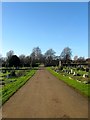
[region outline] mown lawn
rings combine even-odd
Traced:
[[[67,77],[69,76],[64,76],[61,74],[56,72],[49,67],[45,69],[47,69],[47,70],[60,80],[64,81],[65,83],[72,87],[85,96],[90,98],[90,84],[86,84],[79,82],[78,82],[74,79]]]
[[[1,88],[0,89],[0,106],[6,102],[18,89],[22,86],[35,74],[36,70],[32,70],[28,71],[25,71],[27,72],[23,75],[15,79],[17,80],[14,82],[12,82],[6,85]]]

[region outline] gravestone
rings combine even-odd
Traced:
[[[9,78],[12,76],[9,74],[8,73],[6,77]]]
[[[75,71],[73,75],[75,76],[76,75]]]
[[[59,63],[59,67],[63,66],[62,65],[60,60]]]
[[[83,74],[84,79],[85,78],[88,78],[88,74]]]
[[[71,68],[71,73],[72,75],[73,71]]]

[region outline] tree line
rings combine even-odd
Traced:
[[[36,67],[40,64],[44,64],[46,66],[57,66],[59,65],[59,61],[63,61],[61,62],[64,63],[70,64],[71,62],[76,63],[85,63],[86,61],[84,57],[79,57],[78,59],[78,56],[75,56],[73,61],[71,58],[72,56],[72,52],[70,48],[69,47],[65,47],[62,51],[60,55],[61,56],[56,56],[55,54],[57,53],[52,49],[50,49],[45,52],[45,54],[42,54],[42,52],[40,48],[39,47],[35,47],[34,49],[33,47],[32,53],[28,56],[24,56],[26,55],[22,54],[19,56],[15,55],[13,50],[10,50],[10,51],[6,53],[6,57],[4,57],[0,56],[0,66],[5,67],[14,67],[12,66],[17,67]]]

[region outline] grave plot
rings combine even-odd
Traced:
[[[75,89],[77,89],[81,93],[86,96],[90,97],[90,91],[89,93],[90,83],[90,71],[85,68],[86,69],[81,68],[83,69],[79,69],[74,67],[62,67],[64,66],[58,67],[59,66],[55,67],[48,67],[47,70],[48,70],[55,76],[59,79],[63,81],[67,84]]]
[[[68,76],[68,77],[78,81],[86,84],[90,84],[90,72],[88,68],[84,69],[84,68],[79,69],[77,66],[77,68],[71,67],[59,67],[61,68],[57,67],[52,67],[53,70],[58,73],[64,76]]]
[[[0,71],[0,104],[2,100],[2,104],[9,99],[9,97],[13,94],[23,85],[24,85],[27,80],[29,80],[29,78],[33,76],[36,70],[32,69],[33,70],[12,70]],[[1,107],[1,103],[0,105]]]

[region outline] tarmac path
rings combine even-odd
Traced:
[[[73,89],[66,85],[66,84],[59,80],[46,70],[44,68],[42,69],[37,71],[35,75],[22,87],[3,105],[2,110],[2,114],[3,118],[88,118],[88,100],[84,97],[78,93]]]

